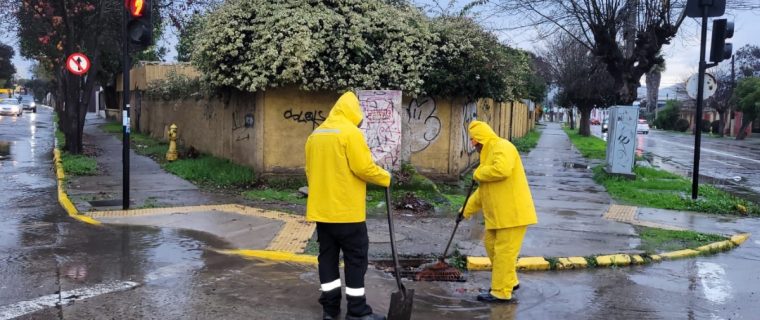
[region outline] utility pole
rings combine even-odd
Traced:
[[[122,150],[123,174],[123,199],[122,203],[124,211],[129,209],[129,201],[130,177],[129,173],[130,161],[129,155],[130,147],[130,121],[129,117],[130,113],[130,75],[131,63],[129,53],[128,23],[130,14],[127,10],[123,10],[123,71],[123,102],[122,123],[123,127]]]
[[[691,0],[687,1],[686,15],[690,17],[701,17],[701,34],[699,66],[697,85],[697,90],[695,119],[695,138],[694,157],[692,177],[692,199],[696,200],[698,196],[699,165],[701,145],[701,129],[704,88],[705,71],[707,68],[716,66],[719,62],[731,56],[732,49],[731,44],[725,44],[725,39],[733,36],[733,23],[729,23],[724,19],[718,19],[713,22],[713,30],[711,42],[710,62],[714,62],[708,65],[705,61],[706,49],[705,47],[707,34],[707,18],[710,17],[722,16],[725,12],[726,0]]]

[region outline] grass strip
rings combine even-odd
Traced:
[[[95,175],[97,172],[97,163],[94,158],[83,155],[74,155],[64,151],[61,155],[61,161],[63,166],[64,172],[68,175],[78,175],[76,176]]]
[[[579,150],[583,157],[593,159],[605,159],[606,155],[606,141],[592,135],[587,137],[581,135],[575,130],[573,130],[568,127],[563,127],[563,129],[566,133],[575,147]]]
[[[525,152],[525,153],[529,152],[534,148],[535,148],[541,136],[541,130],[532,129],[524,136],[513,140],[512,142],[518,150],[520,152]]]
[[[171,162],[166,162],[162,165],[167,171],[185,179],[202,184],[210,184],[220,188],[229,187],[240,187],[250,185],[254,179],[253,169],[232,163],[228,160],[207,155],[203,155],[198,158],[192,159],[182,159]]]
[[[717,214],[760,215],[760,207],[756,204],[732,195],[709,185],[699,185],[699,197],[696,201],[690,198],[691,186],[691,181],[670,172],[646,167],[635,167],[634,172],[636,176],[634,180],[608,175],[603,171],[601,166],[596,166],[594,170],[594,180],[605,187],[610,195],[617,200],[628,204],[647,207],[676,210],[692,211]]]
[[[650,255],[670,251],[680,250],[688,248],[695,248],[715,242],[729,239],[720,235],[703,233],[687,230],[683,231],[659,229],[646,227],[637,227],[641,242],[639,249],[643,250]]]

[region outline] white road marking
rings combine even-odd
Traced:
[[[81,288],[65,291],[60,294],[53,294],[26,301],[22,301],[14,304],[0,307],[0,320],[3,320],[15,318],[52,307],[54,307],[60,303],[66,303],[91,298],[100,295],[114,292],[127,290],[136,287],[139,283],[128,281],[122,282],[114,282],[99,284],[94,286]]]

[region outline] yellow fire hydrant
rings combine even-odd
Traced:
[[[176,143],[177,135],[177,128],[176,124],[172,124],[170,127],[168,135],[169,137],[169,148],[166,154],[166,160],[169,161],[173,161],[177,160],[178,156]]]

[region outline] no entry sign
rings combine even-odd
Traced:
[[[80,75],[86,74],[90,67],[90,62],[88,58],[84,54],[80,53],[72,53],[67,59],[66,66],[69,71],[76,75]]]

